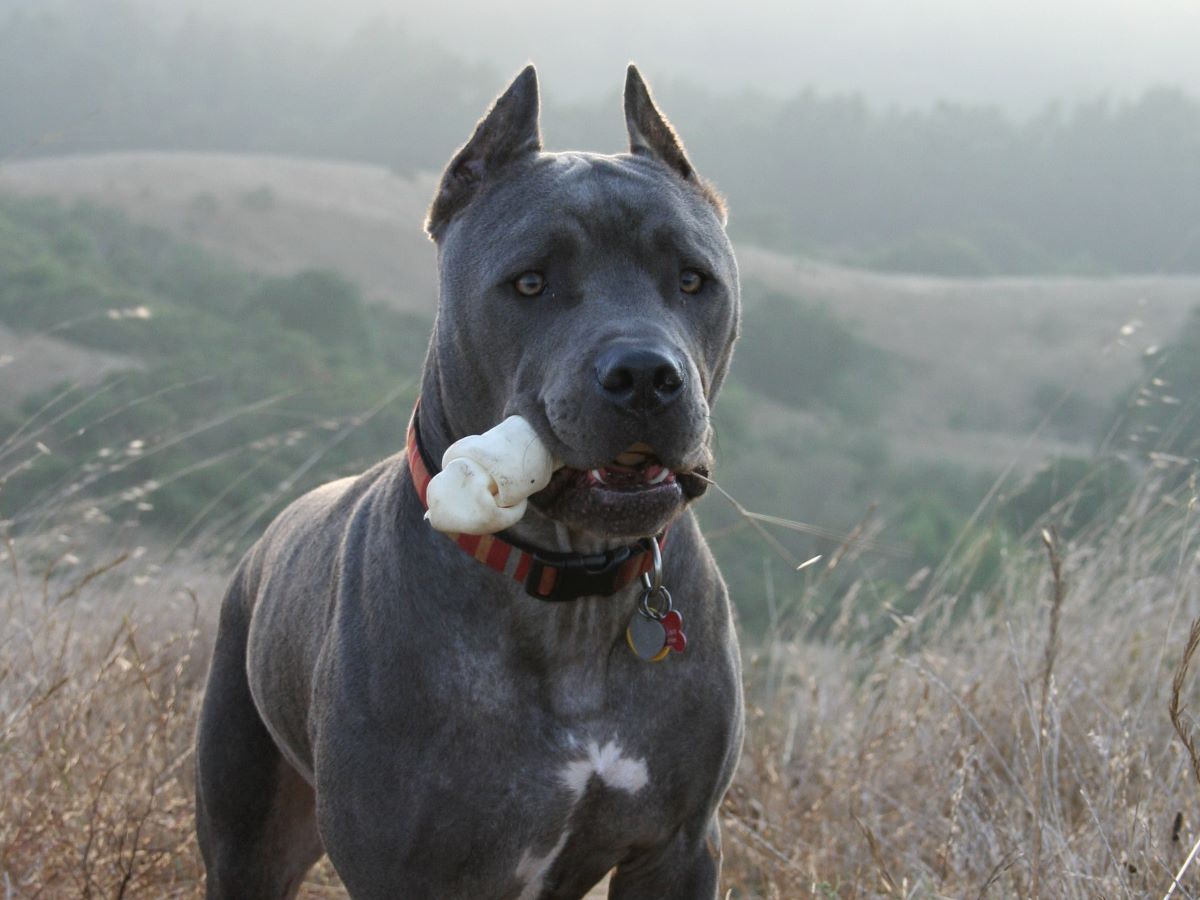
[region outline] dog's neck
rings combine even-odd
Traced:
[[[623,646],[624,633],[641,591],[640,583],[631,584],[610,597],[592,597],[566,603],[552,603],[528,597],[520,585],[508,582],[505,591],[513,599],[505,614],[511,618],[506,630],[519,645],[521,656],[554,673],[547,698],[556,714],[564,721],[586,720],[599,714],[604,708],[606,675],[614,646]],[[524,519],[507,533],[528,545],[561,552],[597,553],[623,543],[568,530],[530,507]],[[427,370],[421,401],[417,411],[420,439],[429,461],[439,461],[445,450],[458,436],[445,417],[436,375]]]
[[[610,597],[590,597],[567,603],[549,603],[518,595],[510,607],[512,633],[521,646],[521,655],[549,674],[546,680],[546,699],[558,719],[568,722],[582,721],[600,716],[605,709],[609,669],[613,662],[633,653],[625,644],[625,632],[640,596],[640,585],[631,585]]]
[[[588,555],[606,552],[633,543],[634,539],[622,539],[606,538],[586,532],[571,529],[545,516],[530,505],[524,518],[515,526],[507,530],[517,540],[529,545],[558,552],[577,553]]]
[[[445,415],[445,406],[442,400],[442,385],[435,356],[431,352],[424,369],[421,388],[420,400],[417,410],[418,422],[423,448],[430,461],[439,464],[446,450],[454,441],[453,430]]]
[[[560,721],[584,723],[603,716],[611,687],[608,674],[613,663],[633,658],[625,633],[635,615],[644,589],[637,579],[608,596],[586,596],[565,602],[552,602],[529,596],[520,583],[503,578],[494,610],[504,621],[496,633],[505,635],[517,657],[547,676],[546,700]],[[530,506],[524,518],[504,535],[528,546],[561,552],[592,554],[631,544],[632,540],[608,539],[567,529]],[[440,459],[447,447],[462,435],[446,419],[437,389],[437,378],[426,378],[426,391],[418,408],[417,434],[429,464]],[[464,553],[460,564],[474,567],[481,564]]]

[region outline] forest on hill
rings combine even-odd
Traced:
[[[731,197],[734,237],[796,254],[819,256],[879,269],[960,275],[1200,272],[1200,101],[1174,88],[1152,89],[1133,99],[1050,104],[1020,121],[994,108],[944,103],[921,109],[879,108],[860,96],[804,92],[782,99],[761,91],[723,95],[682,82],[656,83],[663,105],[690,144],[696,166]],[[511,73],[464,62],[446,47],[412,37],[400,23],[376,22],[343,41],[315,43],[193,16],[171,25],[153,22],[122,0],[58,0],[0,14],[0,158],[129,149],[196,150],[289,154],[383,163],[402,173],[438,169]],[[622,137],[615,71],[613,93],[595,100],[557,103],[553,84],[545,84],[548,146],[619,151]]]

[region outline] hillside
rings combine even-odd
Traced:
[[[1200,303],[1200,278],[1173,277],[957,279],[873,273],[804,261],[744,244],[738,247],[749,317],[763,288],[826,307],[900,364],[881,422],[899,454],[919,458],[948,456],[970,466],[1002,466],[1017,458],[1033,463],[1050,453],[1086,450],[1116,395],[1139,375],[1138,359],[1146,347],[1169,342],[1192,307]],[[407,179],[378,166],[265,156],[141,153],[41,159],[0,164],[0,192],[84,200],[120,208],[137,221],[158,226],[249,269],[279,275],[316,267],[335,269],[354,279],[369,297],[404,311],[429,314],[436,297],[434,252],[420,225],[435,182],[431,175]],[[1026,436],[1067,391],[1072,394],[1046,431],[1030,444]],[[813,426],[805,417],[792,417],[795,428]]]
[[[328,268],[352,276],[370,299],[384,301],[402,310],[428,312],[436,298],[433,246],[422,230],[424,211],[433,193],[433,178],[406,179],[379,166],[245,155],[145,153],[99,155],[43,159],[0,164],[0,191],[27,196],[49,195],[71,202],[82,200],[123,210],[135,220],[164,229],[247,268],[274,275],[291,274],[303,269]]]
[[[1139,361],[1144,350],[1170,342],[1200,299],[1200,279],[1175,277],[957,279],[866,272],[801,261],[752,247],[738,248],[742,275],[775,290],[824,304],[851,323],[863,338],[896,356],[905,364],[902,378],[883,418],[884,427],[914,454],[944,453],[990,464],[1007,462],[1024,444],[1026,436],[1066,391],[1071,393],[1070,410],[1083,421],[1063,423],[1061,414],[1048,436],[1067,432],[1067,441],[1041,440],[1033,445],[1040,451],[1064,448],[1102,423],[1114,398],[1140,375]],[[747,313],[753,315],[753,295]]]
[[[140,362],[130,357],[94,350],[47,335],[19,334],[0,324],[0,374],[4,387],[0,392],[0,413],[13,411],[24,397],[64,382],[86,386],[96,383],[112,372],[139,367]]]

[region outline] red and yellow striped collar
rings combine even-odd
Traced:
[[[567,601],[586,596],[609,596],[619,591],[650,570],[653,563],[652,556],[648,551],[650,538],[600,554],[589,555],[545,551],[493,535],[446,534],[463,550],[488,567],[521,583],[532,597],[550,601]],[[414,411],[407,430],[406,454],[412,481],[423,508],[428,508],[426,493],[429,482],[438,469],[426,456],[419,437],[418,407]],[[665,531],[656,538],[662,548],[666,538]]]

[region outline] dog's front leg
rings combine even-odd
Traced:
[[[721,857],[719,826],[715,814],[706,827],[697,834],[682,828],[670,843],[631,858],[619,865],[610,884],[609,900],[714,900],[717,896]]]

